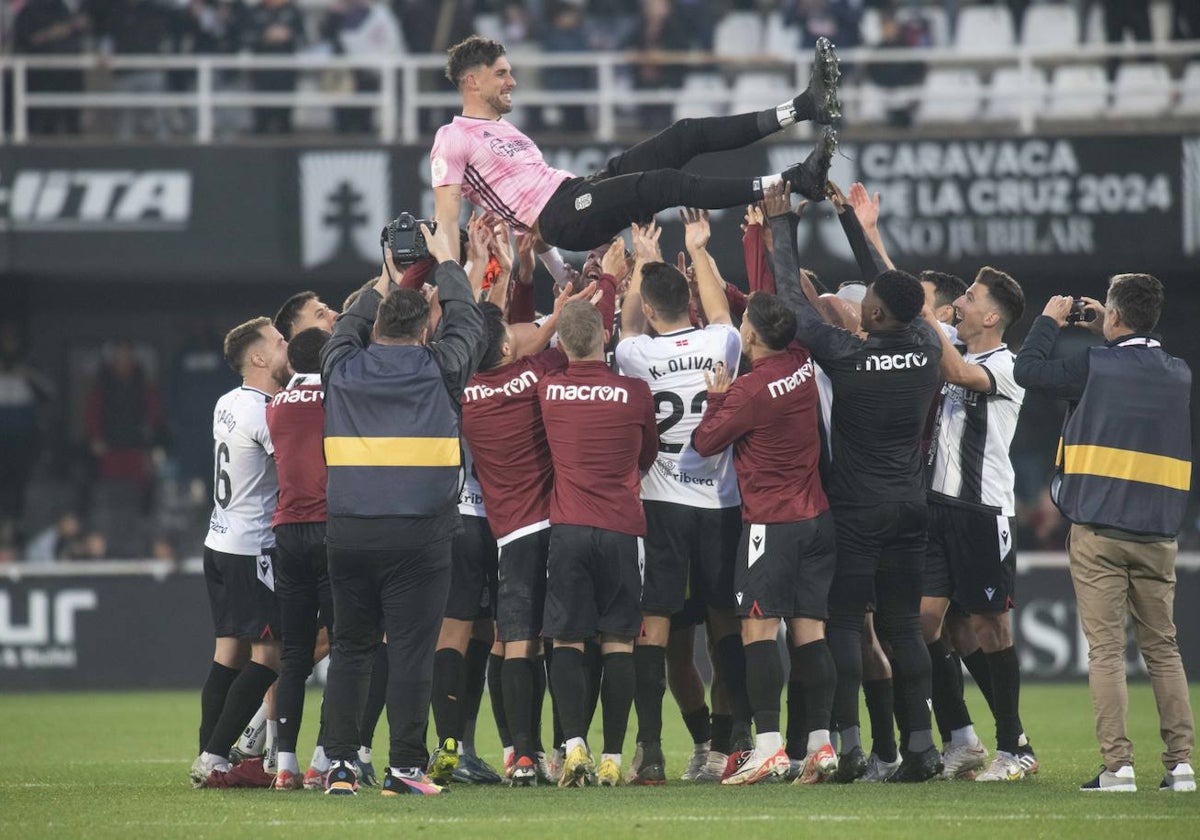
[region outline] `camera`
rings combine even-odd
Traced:
[[[407,265],[429,256],[427,243],[420,229],[421,224],[427,226],[431,234],[436,232],[437,225],[435,221],[418,219],[408,212],[401,214],[381,231],[381,246],[389,249],[396,265]]]
[[[1096,315],[1095,311],[1087,308],[1084,300],[1076,298],[1073,302],[1070,310],[1066,318],[1067,323],[1091,322],[1096,319]]]

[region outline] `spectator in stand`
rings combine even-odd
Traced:
[[[547,52],[587,52],[589,47],[583,24],[583,11],[579,4],[563,0],[559,0],[551,6],[548,17],[551,21],[542,38],[542,47]],[[594,69],[583,67],[559,67],[548,73],[542,81],[542,86],[548,90],[589,91],[595,88],[596,82]],[[567,131],[578,132],[586,131],[588,127],[585,106],[562,106],[560,128]]]
[[[784,25],[800,24],[802,30],[801,47],[811,47],[819,37],[828,37],[838,48],[851,48],[861,44],[860,24],[863,12],[863,0],[784,0],[782,5]]]
[[[59,516],[56,522],[36,534],[27,542],[23,558],[25,562],[33,564],[48,563],[68,559],[74,544],[82,535],[82,524],[77,514],[72,511],[67,511]]]
[[[641,0],[641,22],[624,48],[648,53],[647,60],[634,64],[635,86],[638,90],[679,89],[686,75],[685,66],[665,64],[654,58],[654,53],[689,51],[693,46],[687,27],[680,25],[675,0]],[[641,122],[646,125],[669,124],[672,120],[673,105],[641,105],[639,112]]]
[[[239,32],[242,4],[231,0],[186,0],[172,21],[172,40],[174,53],[215,54],[236,52],[240,48]],[[192,73],[185,73],[189,78]]]
[[[85,411],[85,427],[88,444],[97,464],[97,478],[102,482],[125,482],[133,485],[141,492],[144,502],[151,478],[151,451],[165,436],[162,400],[158,390],[136,358],[133,345],[123,338],[112,345],[108,358],[100,368],[95,383],[87,397]]]
[[[34,55],[77,55],[83,53],[84,37],[91,24],[86,14],[76,12],[63,0],[28,0],[17,13],[14,22],[14,47],[16,53]],[[69,69],[40,69],[28,71],[26,87],[29,93],[79,93],[85,87],[83,70]],[[76,108],[36,108],[29,111],[28,126],[31,134],[52,134],[61,133],[71,135],[80,134],[80,111]]]
[[[259,55],[289,55],[298,52],[307,42],[302,14],[294,0],[263,0],[247,12],[243,41],[245,47]],[[292,107],[261,107],[254,109],[254,133],[259,134],[278,133],[289,134],[292,130]],[[296,72],[287,69],[253,71],[250,80],[253,91],[267,93],[293,93],[296,87]]]
[[[375,55],[404,54],[405,48],[400,28],[392,9],[377,0],[337,0],[325,15],[320,28],[322,38],[330,43],[335,54],[359,58]],[[334,113],[335,127],[339,133],[369,134],[372,129],[371,108],[336,108]],[[350,72],[353,93],[366,93],[380,91],[379,72],[357,69]]]
[[[1174,40],[1193,40],[1200,39],[1200,3],[1195,0],[1173,0],[1171,11],[1171,33],[1170,37]]]
[[[53,382],[26,364],[26,349],[21,327],[15,320],[0,321],[0,477],[0,542],[19,544],[21,522],[24,511],[25,492],[39,451],[39,437],[37,405],[54,394]]]
[[[105,28],[97,31],[102,55],[139,56],[163,53],[169,46],[168,38],[175,12],[162,0],[111,0],[103,19]],[[131,140],[134,135],[153,134],[161,139],[166,133],[165,109],[153,108],[134,108],[117,111],[116,133],[119,140]],[[162,70],[144,68],[129,70],[114,70],[112,85],[114,92],[125,94],[160,94],[166,90],[166,73]]]
[[[874,63],[866,65],[867,76],[875,84],[888,90],[887,118],[890,125],[901,128],[911,127],[917,102],[915,91],[925,78],[926,68],[922,62]],[[932,41],[926,22],[922,19],[909,19],[902,22],[898,19],[894,10],[888,9],[881,16],[881,39],[877,46],[885,48],[909,48],[930,46]]]

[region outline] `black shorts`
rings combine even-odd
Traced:
[[[901,574],[914,583],[918,601],[925,560],[928,524],[928,515],[926,501],[884,502],[870,505],[837,507],[833,512],[836,537],[836,566],[830,592],[830,605],[848,609],[873,608],[877,603],[875,582],[878,571],[885,570],[892,575]]]
[[[670,620],[670,629],[672,633],[678,630],[690,630],[705,623],[707,612],[703,599],[694,593],[690,593],[685,601],[683,609],[673,614]]]
[[[641,609],[648,614],[669,616],[682,611],[689,597],[696,597],[704,607],[734,608],[734,572],[742,527],[740,507],[708,509],[657,501],[645,501],[643,505],[647,522],[647,535],[645,539],[645,570]]]
[[[331,631],[333,624],[332,594],[328,573],[327,549],[325,544],[326,522],[280,524],[273,529],[276,537],[276,547],[273,559],[276,600],[279,606],[282,621],[288,625],[286,632],[291,633],[294,619],[315,609],[320,625]]]
[[[259,557],[227,554],[204,547],[203,565],[216,637],[227,637],[255,641],[279,638],[279,614],[275,594],[274,565],[274,549],[268,549]]]
[[[927,555],[924,579],[924,594],[931,597],[950,598],[969,613],[1006,611],[1014,606],[1016,553],[1011,520],[1000,513],[959,505],[930,501],[929,506],[929,526]]]
[[[736,578],[737,615],[743,618],[808,618],[822,620],[827,618],[828,598],[836,561],[833,516],[827,511],[815,518],[792,523],[762,524],[746,523],[739,545]]]
[[[551,531],[548,527],[506,543],[498,551],[498,591],[496,607],[497,639],[502,642],[530,641],[541,637],[546,594],[547,562]]]
[[[564,181],[547,202],[538,216],[538,231],[547,244],[573,251],[586,251],[607,241],[632,223],[645,224],[655,215],[645,209],[640,189],[644,173],[639,172],[613,176],[606,170],[587,177],[577,177]]]
[[[590,639],[599,633],[634,638],[640,634],[642,625],[637,540],[634,536],[592,527],[555,524],[551,529],[549,571],[547,582],[544,636],[548,638],[574,642]]]
[[[450,588],[443,617],[465,621],[494,618],[497,596],[498,550],[486,518],[468,515],[462,515],[464,531],[453,538]]]

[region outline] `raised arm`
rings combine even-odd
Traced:
[[[320,357],[322,379],[327,383],[333,369],[348,356],[367,347],[380,303],[389,290],[389,271],[396,272],[390,254],[385,248],[385,264],[373,284],[361,290],[353,304],[338,316],[335,322],[331,337],[322,349]]]
[[[943,378],[949,383],[959,385],[977,393],[992,393],[994,383],[983,365],[968,363],[951,341],[946,331],[942,329],[931,308],[927,305],[923,308],[922,317],[938,336],[942,349],[940,368]]]
[[[757,205],[748,205],[745,217],[745,222],[742,226],[743,233],[742,244],[749,291],[764,291],[776,293],[775,280],[765,248],[765,235],[766,225],[762,208]]]
[[[725,285],[719,274],[715,261],[708,252],[707,246],[711,233],[708,210],[680,209],[681,217],[685,225],[685,244],[691,258],[696,277],[700,302],[708,324],[732,324],[728,300],[725,294]]]
[[[461,184],[446,184],[448,185],[434,187],[435,217],[439,231],[443,229],[458,231],[461,208]],[[451,248],[451,259],[457,263],[461,258],[461,250],[456,236]]]
[[[1082,397],[1089,373],[1088,350],[1064,359],[1050,359],[1061,329],[1065,324],[1073,299],[1069,296],[1054,296],[1049,300],[1042,314],[1033,323],[1014,362],[1014,379],[1022,387],[1053,397],[1075,401]]]
[[[895,265],[888,254],[878,227],[878,220],[880,209],[880,195],[877,191],[871,198],[862,182],[854,182],[845,201],[852,207],[870,245],[878,258],[887,269],[894,269]]]
[[[647,226],[631,225],[635,261],[631,281],[621,307],[621,340],[645,333],[645,321],[641,308],[640,288],[643,266],[649,262],[657,262],[663,260],[658,241],[662,231],[652,219]]]
[[[432,234],[422,225],[432,256],[438,260],[435,276],[438,298],[442,311],[440,339],[426,345],[442,371],[443,378],[452,397],[457,401],[469,379],[474,373],[484,352],[484,318],[477,304],[477,295],[468,282],[464,269],[450,257],[458,245],[457,229],[438,228],[437,234]]]
[[[866,235],[857,217],[854,208],[833,182],[829,182],[829,196],[852,251],[863,282],[869,285],[879,273],[887,269],[881,258],[877,262],[877,257],[867,240]]]

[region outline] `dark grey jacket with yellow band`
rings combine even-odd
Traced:
[[[1181,528],[1191,486],[1192,470],[1190,400],[1191,372],[1186,362],[1163,351],[1160,340],[1154,335],[1128,335],[1065,359],[1049,358],[1060,329],[1053,319],[1043,316],[1035,321],[1014,364],[1016,381],[1028,389],[1071,401],[1056,457],[1057,474],[1052,488],[1055,504],[1071,522],[1149,537],[1173,538]]]

